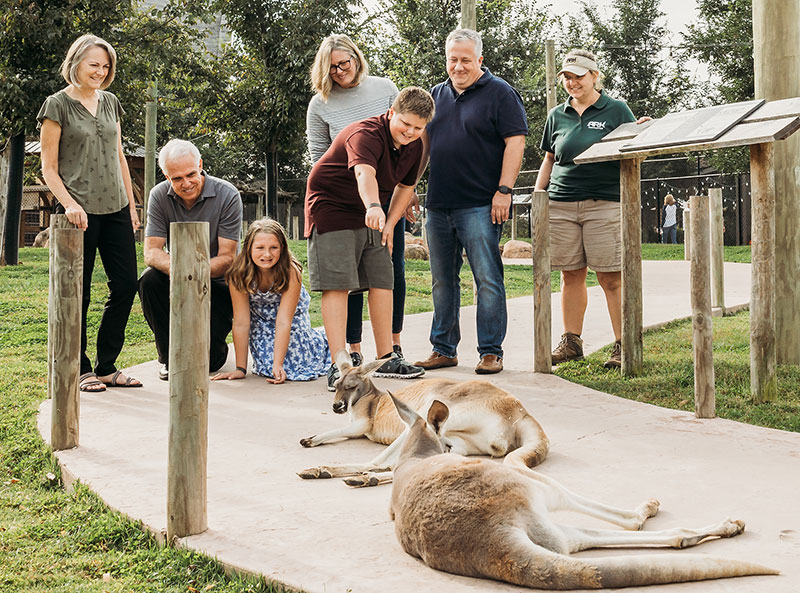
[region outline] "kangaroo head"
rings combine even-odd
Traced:
[[[442,402],[436,399],[432,402],[427,414],[427,421],[403,402],[396,398],[389,392],[391,398],[402,420],[408,427],[408,437],[403,445],[400,455],[399,465],[405,460],[411,457],[422,458],[440,454],[445,452],[445,446],[441,439],[442,426],[449,416],[449,408]]]
[[[385,360],[378,360],[363,364],[357,367],[352,366],[349,354],[345,350],[341,350],[336,355],[335,362],[340,371],[341,375],[335,385],[336,389],[332,408],[335,413],[342,414],[354,406],[363,397],[371,393],[379,393],[369,377],[372,372],[384,364]]]

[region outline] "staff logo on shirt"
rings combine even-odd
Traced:
[[[606,122],[604,121],[589,121],[587,124],[587,129],[605,130]]]

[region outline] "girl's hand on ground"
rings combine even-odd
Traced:
[[[241,379],[245,378],[245,374],[238,370],[232,372],[218,373],[211,378],[212,381],[221,380],[234,380]]]
[[[273,378],[266,378],[267,382],[274,384],[280,384],[286,382],[286,374],[282,366],[274,365],[273,368]]]

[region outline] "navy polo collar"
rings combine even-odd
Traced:
[[[455,95],[463,95],[475,89],[487,84],[493,76],[487,67],[481,66],[480,68],[483,73],[472,85],[459,94],[453,86],[449,77],[445,83]]]

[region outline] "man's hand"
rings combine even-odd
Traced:
[[[512,198],[511,194],[505,194],[498,192],[496,192],[492,200],[492,206],[491,210],[492,222],[495,224],[500,224],[508,220]]]
[[[414,192],[404,214],[405,218],[411,222],[411,223],[415,223],[417,221],[417,217],[420,213],[419,199],[415,191]]]
[[[368,228],[375,230],[384,231],[384,225],[385,227],[386,218],[382,208],[379,206],[373,206],[366,209],[365,224]]]

